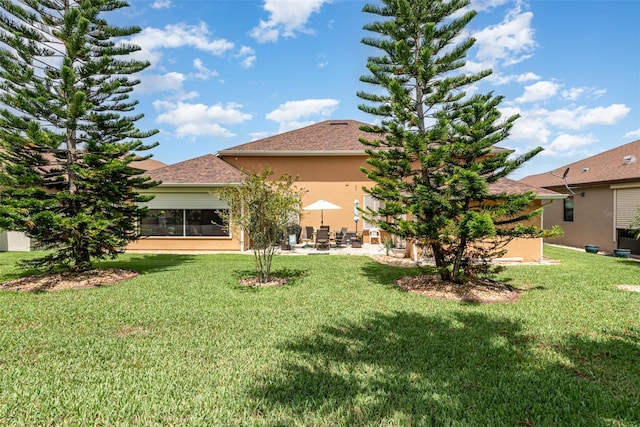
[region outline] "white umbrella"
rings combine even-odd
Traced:
[[[333,210],[342,209],[341,207],[325,200],[321,199],[303,208],[305,210],[321,210],[321,227],[323,224],[323,210]]]

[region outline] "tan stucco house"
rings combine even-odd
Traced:
[[[640,202],[640,139],[604,152],[541,174],[533,175],[524,178],[519,181],[527,185],[541,187],[568,195],[564,201],[555,202],[545,209],[544,223],[547,228],[557,224],[564,229],[564,236],[558,239],[553,239],[555,243],[581,248],[587,245],[598,245],[602,251],[611,252],[615,249],[631,249],[633,254],[640,254],[640,242],[633,238],[630,232],[630,227],[634,217],[639,214]]]
[[[363,191],[363,187],[373,185],[359,169],[366,165],[367,154],[358,139],[372,137],[358,128],[365,123],[351,120],[329,120],[299,129],[222,150],[218,152],[150,171],[146,174],[155,180],[163,181],[161,185],[151,190],[156,197],[148,203],[149,208],[162,215],[144,221],[142,227],[149,236],[129,245],[127,251],[241,251],[249,248],[243,235],[211,224],[220,218],[220,210],[229,208],[225,203],[214,196],[216,188],[240,182],[243,171],[260,171],[266,166],[272,168],[276,177],[286,173],[298,177],[297,186],[306,190],[301,205],[306,206],[320,199],[327,200],[343,209],[323,211],[324,224],[335,230],[345,227],[355,232],[354,201],[358,201],[360,207],[370,207],[375,209],[377,201]],[[542,259],[542,239],[517,239],[509,244],[505,257],[529,261]],[[538,196],[531,208],[536,209],[546,200],[564,196],[541,188],[537,188],[505,178],[491,189],[496,192],[520,192],[533,189]],[[306,211],[300,221],[302,228],[320,225],[320,211]],[[362,220],[357,225],[366,243],[372,225]],[[541,226],[541,219],[537,218],[536,225]]]
[[[20,252],[31,251],[32,247],[31,239],[21,232],[0,230],[0,252]],[[143,160],[137,160],[131,163],[131,166],[139,170],[148,171],[166,166],[168,166],[164,163],[153,159],[147,159]]]

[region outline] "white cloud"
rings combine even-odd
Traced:
[[[503,75],[495,72],[486,79],[495,85],[503,85],[508,84],[513,82],[520,83],[524,83],[532,81],[536,81],[540,79],[540,77],[534,73],[530,72],[521,74]]]
[[[561,96],[568,100],[575,100],[579,98],[584,96],[595,99],[599,98],[606,93],[606,89],[599,89],[587,87],[573,87],[569,89],[561,91]]]
[[[561,134],[554,139],[550,144],[543,146],[544,150],[540,155],[545,156],[555,156],[572,157],[585,152],[585,148],[599,140],[593,134],[581,135]]]
[[[299,101],[289,101],[284,104],[280,105],[277,109],[266,114],[266,118],[279,123],[279,132],[282,132],[298,128],[315,123],[310,119],[303,121],[300,119],[316,116],[327,117],[336,109],[340,102],[339,100],[331,99],[308,99]]]
[[[257,58],[255,54],[255,50],[252,48],[246,46],[242,46],[239,51],[236,57],[241,59],[241,66],[246,69],[250,68],[254,65]]]
[[[559,92],[560,86],[556,83],[548,81],[540,81],[535,83],[524,88],[524,94],[520,97],[516,98],[515,101],[520,103],[527,102],[533,102],[543,100],[547,100],[553,97]]]
[[[170,0],[156,0],[152,3],[151,7],[154,9],[167,9],[172,7],[172,1]]]
[[[552,133],[546,120],[546,114],[537,114],[537,111],[524,111],[516,107],[501,107],[500,110],[505,118],[518,113],[521,117],[515,121],[514,125],[510,131],[510,140],[521,141],[529,141],[532,145],[539,146],[546,144],[549,138]]]
[[[313,33],[313,30],[306,27],[307,22],[312,13],[319,11],[323,4],[332,2],[329,0],[265,0],[263,8],[269,13],[269,19],[266,21],[260,20],[259,25],[251,30],[250,35],[261,43],[277,41],[280,36],[285,37],[293,37],[297,33]]]
[[[574,130],[583,129],[589,126],[598,125],[611,125],[615,124],[624,118],[629,113],[630,108],[623,104],[613,104],[606,107],[597,107],[593,108],[581,107],[577,107],[573,109],[558,109],[548,113],[548,123],[557,127],[564,129],[570,129]]]
[[[472,35],[476,40],[477,51],[476,58],[481,62],[490,64],[494,64],[500,60],[507,65],[515,64],[529,57],[528,53],[532,51],[536,46],[534,38],[534,32],[532,28],[531,23],[533,16],[532,12],[522,12],[519,4],[516,8],[510,11],[502,22],[496,25],[489,26],[481,30],[476,32]]]
[[[177,91],[182,89],[185,78],[184,74],[177,72],[170,72],[162,75],[158,74],[150,74],[141,76],[141,83],[136,87],[136,91],[145,94],[156,92],[173,91]]]
[[[474,10],[479,11],[485,10],[498,7],[513,0],[471,0],[470,8]]]
[[[586,89],[585,87],[574,87],[567,90],[563,90],[561,93],[562,97],[568,100],[575,100],[585,93]]]
[[[530,81],[535,81],[540,80],[541,77],[532,72],[526,72],[528,73],[521,74],[516,77],[516,81],[520,83],[524,83]]]
[[[138,59],[149,60],[153,66],[160,62],[162,55],[161,51],[165,49],[173,49],[189,47],[215,55],[221,56],[230,50],[234,48],[234,44],[226,39],[216,39],[210,38],[210,33],[206,24],[201,22],[199,25],[188,25],[184,23],[177,23],[179,24],[167,25],[163,29],[150,27],[145,28],[139,33],[131,38],[130,42],[141,47],[141,51],[137,52],[132,55]]]
[[[625,138],[636,139],[640,139],[640,128],[636,129],[636,130],[625,133],[624,136]]]
[[[238,124],[250,119],[252,116],[239,110],[243,106],[233,103],[225,104],[207,105],[200,103],[194,103],[159,101],[153,103],[155,110],[163,112],[157,116],[156,121],[173,126],[178,137],[195,136],[207,136],[219,138],[227,138],[236,135],[221,125],[229,125]]]
[[[217,71],[211,70],[205,66],[200,58],[193,59],[193,64],[194,68],[198,71],[194,76],[199,79],[206,80],[212,77],[216,77],[219,75]]]

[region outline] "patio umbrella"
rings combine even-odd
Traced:
[[[341,207],[325,200],[321,199],[303,208],[305,210],[321,210],[321,227],[323,224],[323,212],[326,208],[326,210],[331,210],[342,209]]]

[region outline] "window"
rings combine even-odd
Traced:
[[[227,216],[224,209],[149,209],[149,216],[143,219],[140,224],[141,228],[141,234],[147,236],[176,236],[180,237],[189,236],[203,236],[226,237],[230,237],[230,231],[226,226],[226,220]]]
[[[564,221],[567,222],[573,222],[574,212],[574,199],[573,197],[569,197],[565,199],[564,200],[564,204],[563,208],[564,216]]]
[[[370,195],[364,195],[364,207],[363,207],[365,211],[370,210],[377,212],[380,208],[384,206],[384,202],[380,200],[376,199]],[[368,229],[373,227],[376,228],[375,224],[371,224],[363,218],[363,229]],[[375,220],[379,219],[379,216],[375,216],[371,219]]]

